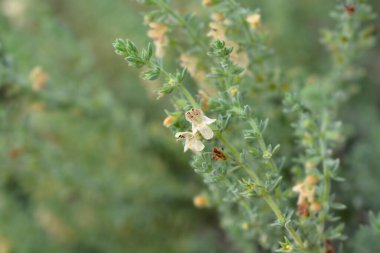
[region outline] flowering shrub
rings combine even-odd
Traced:
[[[253,11],[243,7],[235,0],[203,0],[205,16],[179,13],[165,0],[146,0],[142,2],[153,9],[143,17],[149,28],[148,36],[154,41],[140,51],[131,40],[117,39],[113,44],[116,53],[124,58],[130,66],[143,69],[142,78],[146,80],[161,79],[162,85],[157,90],[158,99],[170,95],[173,106],[162,123],[173,132],[173,138],[184,141],[184,152],[191,150],[193,170],[201,176],[208,189],[207,193],[194,197],[194,204],[199,207],[213,206],[218,210],[222,226],[234,243],[247,253],[262,250],[284,252],[334,252],[341,248],[345,239],[344,223],[339,222],[338,212],[346,208],[332,190],[332,186],[344,180],[336,151],[344,142],[344,134],[337,114],[340,107],[357,89],[356,83],[362,79],[363,71],[357,64],[363,53],[374,44],[374,30],[369,22],[374,18],[371,8],[363,1],[352,4],[338,4],[332,15],[336,23],[335,28],[323,30],[321,40],[326,47],[331,57],[330,67],[323,73],[308,73],[307,69],[295,73],[285,66],[276,64],[276,57],[269,45],[267,30],[259,9]],[[165,55],[175,51],[179,69],[171,71]],[[291,145],[280,146],[285,131],[290,131]]]

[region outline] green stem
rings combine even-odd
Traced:
[[[328,117],[327,119],[327,114],[325,111],[322,116],[321,130],[319,138],[320,152],[322,159],[323,174],[324,184],[324,188],[322,198],[322,200],[325,204],[328,201],[330,192],[330,178],[328,165],[327,164],[326,149],[325,130],[326,132]]]
[[[176,83],[176,84],[179,88],[182,93],[190,103],[193,107],[197,108],[198,107],[198,103],[195,101],[193,97],[190,93],[185,87],[182,83]],[[171,77],[169,73],[164,69],[162,67],[151,61],[149,63],[150,66],[155,68],[159,68],[161,73],[168,79],[172,78]]]
[[[326,143],[325,134],[327,126],[328,118],[327,112],[325,110],[322,114],[322,119],[320,131],[319,136],[319,142],[320,154],[322,159],[323,177],[323,191],[322,195],[321,202],[327,205],[326,208],[328,207],[329,198],[330,190],[330,184],[331,184],[330,180],[329,169],[327,164],[326,149]],[[325,210],[320,213],[319,220],[319,231],[321,240],[322,240],[325,224],[325,220],[328,210],[329,209],[323,209]],[[324,252],[325,248],[323,244],[320,249],[320,252]]]
[[[270,196],[264,191],[262,191],[261,194],[264,200],[271,209],[276,216],[281,222],[285,224],[286,229],[292,237],[298,246],[302,249],[304,248],[304,245],[301,239],[297,233],[291,225],[286,222],[286,218],[285,217],[282,213],[278,206]],[[248,174],[257,182],[255,183],[262,185],[261,181],[257,174],[253,171],[247,163],[243,162],[240,161],[240,155],[238,151],[228,142],[220,132],[216,131],[215,134],[227,148],[228,148],[235,158],[236,162],[243,167]]]
[[[251,118],[250,120],[249,118],[249,123],[256,134],[257,134],[258,138],[259,145],[262,151],[264,152],[268,151],[267,146],[263,137],[262,133],[255,120]],[[278,168],[276,164],[272,158],[270,158],[269,161],[269,166],[272,170],[273,171],[277,172],[278,170]]]
[[[238,151],[231,145],[219,131],[214,131],[215,134],[218,138],[229,150],[233,155],[235,159],[235,160],[240,166],[244,168],[249,175],[255,180],[257,184],[261,185],[261,182],[257,174],[251,169],[247,163],[243,162],[240,161],[240,155]]]
[[[189,92],[184,86],[183,84],[179,83],[178,86],[183,94],[188,100],[193,107],[196,108],[198,107],[198,105],[192,96]]]
[[[239,14],[238,16],[244,31],[249,41],[252,46],[255,44],[255,40],[252,34],[248,24],[243,16]],[[239,10],[241,8],[239,4],[236,1],[232,0],[228,0],[228,1],[232,7],[236,10]]]

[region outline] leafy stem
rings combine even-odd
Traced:
[[[145,65],[149,68],[144,74],[143,77],[150,80],[157,79],[161,73],[165,76],[166,82],[159,90],[159,95],[172,93],[177,87],[179,90],[192,106],[196,108],[199,106],[191,94],[182,83],[186,71],[178,72],[174,75],[169,73],[160,65],[151,59],[153,54],[151,46],[149,44],[147,49],[143,49],[140,55],[135,45],[131,41],[118,39],[113,45],[117,54],[124,56],[129,65],[139,68]],[[279,223],[286,229],[293,238],[299,248],[304,250],[304,245],[299,236],[290,223],[290,219],[286,218],[275,201],[272,198],[266,191],[265,189],[260,189],[260,194],[264,200],[271,209],[278,219]],[[227,148],[232,154],[237,162],[257,184],[262,185],[262,182],[254,170],[250,167],[248,163],[240,159],[240,154],[236,148],[226,139],[220,131],[215,131],[215,134],[218,138]],[[259,128],[253,119],[249,121],[252,127],[260,134],[259,141],[263,150],[267,150],[266,145],[262,136]],[[227,55],[232,51],[224,48],[216,52],[225,55]],[[224,43],[219,43],[219,46],[224,47]],[[271,166],[275,166],[274,161]]]

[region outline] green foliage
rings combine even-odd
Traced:
[[[294,2],[234,0],[219,1],[183,0],[103,1],[0,0],[0,223],[0,252],[170,252],[326,252],[332,248],[337,252],[379,252],[379,215],[367,217],[368,210],[379,211],[378,184],[380,177],[378,166],[380,130],[378,52],[375,13],[380,11],[379,1],[343,1],[298,1]],[[125,68],[110,50],[112,39],[124,35],[132,40],[117,39],[112,46],[131,68]],[[175,144],[175,135],[189,150],[205,148],[191,155],[184,154],[180,143]],[[161,101],[151,99],[152,90]],[[208,120],[193,113],[194,108]],[[375,45],[371,55],[365,52]],[[187,111],[196,119],[190,121]]]
[[[370,226],[364,226],[359,229],[350,243],[350,247],[351,246],[353,251],[351,252],[364,252],[362,253],[376,252],[380,250],[380,244],[378,239],[380,235],[380,215],[376,216],[372,213],[370,213]]]

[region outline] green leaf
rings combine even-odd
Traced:
[[[134,43],[132,41],[128,40],[126,40],[126,44],[125,46],[128,53],[132,55],[137,56],[138,54],[138,50]]]
[[[151,43],[149,41],[147,48],[147,55],[149,61],[153,55],[153,47]]]
[[[159,99],[164,96],[164,95],[169,94],[173,92],[175,90],[176,86],[171,86],[166,84],[166,85],[163,86],[157,90],[158,96],[157,100],[158,99]]]
[[[116,54],[121,55],[122,55],[126,52],[126,48],[125,43],[123,39],[118,38],[118,40],[117,38],[113,44],[112,42],[112,46],[114,47]]]
[[[161,72],[160,68],[156,67],[151,69],[150,69],[147,71],[143,73],[142,78],[146,80],[155,80],[160,76],[160,72]]]
[[[346,205],[345,205],[341,203],[331,203],[331,205],[330,205],[332,209],[341,210],[342,210],[346,209]]]
[[[131,55],[126,57],[125,56],[125,60],[130,64],[128,65],[133,66],[139,68],[145,65],[146,63],[144,60],[137,56],[133,56]]]
[[[282,177],[280,175],[280,177],[275,180],[274,180],[269,184],[268,185],[266,188],[267,188],[266,190],[268,193],[272,192],[279,186],[281,181],[282,181]]]

